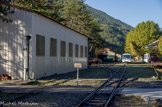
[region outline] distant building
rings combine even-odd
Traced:
[[[160,59],[161,58],[158,58],[155,52],[151,53],[148,53],[144,54],[144,62],[149,63],[152,61],[156,61]],[[158,46],[159,40],[159,39],[145,46],[145,49],[151,48],[156,50]]]
[[[121,61],[121,54],[116,54],[117,60],[120,61]]]
[[[7,16],[13,20],[13,22],[11,23],[7,23],[0,20],[0,74],[7,74],[13,78],[14,79],[23,79],[24,77],[24,52],[23,50],[25,46],[25,35],[27,34],[31,34],[32,36],[30,43],[30,78],[34,79],[47,75],[47,76],[52,74],[59,73],[64,73],[72,71],[74,71],[74,63],[77,62],[82,63],[82,69],[86,69],[88,66],[87,55],[88,57],[88,37],[63,25],[59,23],[54,20],[47,17],[38,12],[36,12],[32,10],[12,5],[10,5],[14,11],[14,14],[10,14]],[[5,5],[6,7],[6,4],[2,4]]]
[[[157,40],[145,46],[146,50],[148,48],[151,48],[156,49],[158,45],[159,41],[160,40]]]
[[[99,54],[106,55],[115,55],[115,52],[112,51],[108,48],[106,48],[100,52],[99,53]]]
[[[108,48],[105,48],[105,49],[100,52],[99,51],[98,58],[102,59],[103,62],[108,62],[117,61],[121,61],[121,55],[116,53],[112,51]]]

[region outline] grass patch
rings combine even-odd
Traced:
[[[115,103],[114,106],[117,107],[161,107],[162,103],[162,101],[157,101],[159,100],[154,101],[156,100],[144,101],[145,100],[138,96],[127,96],[123,95],[115,99]]]
[[[68,85],[73,85],[75,84],[76,86],[76,71],[74,72],[63,74],[56,74],[49,77],[51,78],[47,79],[34,81],[27,82],[22,85],[54,85],[58,84],[56,85],[65,84],[67,82]],[[81,80],[88,79],[105,79],[109,77],[110,75],[107,69],[96,68],[93,68],[85,70],[80,70],[79,73],[79,77]],[[101,84],[97,82],[99,81],[95,81],[97,85],[98,84]],[[94,84],[90,84],[91,86]],[[71,83],[73,84],[70,84]]]
[[[149,67],[145,66],[129,66],[126,70],[126,74],[124,75],[128,78],[137,78],[139,79],[135,81],[130,83],[131,84],[126,85],[126,87],[133,88],[162,88],[162,82],[161,80],[162,76],[162,72],[157,71],[160,77],[157,77],[157,75],[154,70],[153,68],[152,70],[152,68],[148,66]]]
[[[157,78],[159,77],[153,77],[151,78],[138,78],[138,80],[136,81],[143,82],[147,82],[156,81],[160,81],[162,80]]]
[[[123,96],[120,97],[124,100],[132,100],[141,102],[142,101],[143,102],[144,101],[141,97],[137,96],[132,96],[134,95],[128,96],[123,95]]]
[[[101,86],[99,85],[103,84],[103,81],[104,83],[106,79],[79,79],[79,86]],[[77,84],[76,78],[75,80],[71,80],[67,82],[60,84],[60,86],[76,86]]]
[[[22,84],[24,85],[52,85],[57,83],[59,81],[55,80],[38,80],[36,81],[32,81],[25,83]]]
[[[80,70],[79,75],[80,81],[80,85],[98,86],[102,82],[99,80],[106,79],[110,76],[108,69],[98,68],[99,67],[95,67],[93,68],[92,68],[84,70]],[[156,77],[154,78],[151,77],[156,76],[156,74],[154,70],[147,64],[136,64],[130,63],[129,62],[128,67],[126,70],[125,76],[128,78],[144,78],[143,80],[147,81],[153,81],[157,80]],[[76,71],[75,71],[73,72],[72,72],[64,74],[57,74],[50,76],[49,80],[47,76],[47,78],[43,80],[39,80],[26,83],[23,85],[56,85],[54,84],[61,85],[76,85]],[[126,64],[124,63],[116,63],[114,67],[110,67],[113,69],[117,69],[117,67]],[[162,76],[162,72],[158,72],[160,76]],[[101,64],[104,66],[110,65],[108,64]],[[72,80],[65,81],[65,80],[70,79]],[[142,81],[142,79],[140,80],[141,81]],[[63,82],[64,80],[65,82]]]
[[[155,72],[151,67],[139,66],[129,66],[126,70],[126,77],[131,78],[150,78],[154,76],[157,76]],[[162,76],[162,72],[158,72],[160,76]]]
[[[160,69],[156,69],[157,71],[162,73],[162,68]]]
[[[81,73],[80,71],[80,78],[83,79],[104,79],[109,77],[110,75],[108,71],[109,70],[98,68],[94,69],[91,69],[91,70],[84,73]]]
[[[11,80],[0,80],[0,83],[7,82],[13,81]]]
[[[150,66],[150,64],[142,63],[128,63],[128,66],[142,66],[145,67],[143,66],[148,67]]]

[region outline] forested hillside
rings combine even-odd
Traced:
[[[120,52],[118,53],[122,53],[124,50],[124,48],[125,38],[127,34],[133,27],[132,27],[129,25],[116,19],[101,11],[93,8],[87,5],[87,10],[91,13],[94,18],[98,19],[99,24],[101,24],[101,28],[104,30],[101,32],[101,36],[109,43],[108,46],[115,51]]]
[[[14,0],[13,4],[22,7],[29,8],[33,10],[37,11],[65,25],[66,26],[71,28],[79,32],[92,38],[94,40],[90,42],[89,48],[95,48],[96,50],[100,50],[104,48],[110,48],[115,51],[119,53],[125,52],[124,51],[124,47],[125,37],[132,27],[124,23],[119,20],[115,19],[112,17],[101,11],[95,9],[85,4],[83,0]],[[5,0],[0,0],[0,1],[4,1]]]

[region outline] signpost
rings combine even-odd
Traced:
[[[77,85],[78,87],[79,79],[79,68],[82,68],[82,64],[80,63],[74,63],[74,68],[77,68]]]

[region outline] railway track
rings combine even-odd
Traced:
[[[111,74],[109,78],[99,87],[97,88],[88,95],[81,103],[76,106],[77,107],[106,107],[110,106],[111,103],[114,97],[117,93],[118,92],[122,82],[124,79],[124,75],[126,68],[126,66],[124,66],[122,67],[117,70],[109,69],[110,74]],[[118,75],[118,78],[115,77]]]
[[[24,97],[28,97],[26,96],[37,93],[46,88],[48,88],[48,86],[41,86],[40,88],[36,88],[36,89],[29,91],[31,92],[21,94],[17,96],[13,97],[10,98],[4,101],[4,103],[13,102],[15,102]],[[71,80],[76,78],[76,74],[74,74],[69,78],[68,78],[63,81],[57,83],[51,86],[56,86],[60,84]],[[110,68],[110,65],[106,65],[102,66],[104,65],[101,66],[100,64],[97,68],[96,67],[94,68],[90,68],[92,69],[98,69],[102,68],[102,70],[107,70],[107,68]],[[111,77],[108,81],[107,79],[107,82],[111,80],[113,76],[113,73],[110,71],[109,70],[110,76]],[[82,76],[87,75],[87,72],[82,72],[81,74]],[[8,96],[13,93],[6,93],[5,96]],[[101,87],[105,85],[106,85],[106,81],[105,84],[104,83]],[[111,65],[111,66],[115,66],[113,65]],[[98,90],[100,89],[99,87]],[[17,91],[19,91],[18,89]]]

